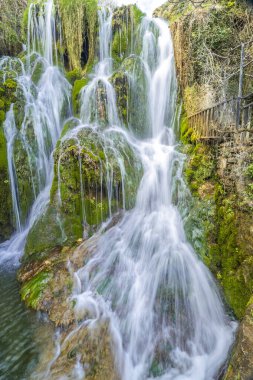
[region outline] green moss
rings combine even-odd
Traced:
[[[142,20],[144,16],[143,12],[135,5],[134,4],[131,8],[131,11],[133,15],[134,19],[134,25],[138,26],[139,25],[140,25]]]
[[[124,71],[118,71],[114,73],[110,79],[110,81],[112,84],[114,88],[116,94],[116,98],[118,110],[118,114],[120,115],[121,119],[125,124],[126,126],[128,119],[127,121],[128,112],[127,114],[129,96],[129,92],[130,90],[127,76]]]
[[[212,147],[199,143],[192,143],[187,134],[188,130],[187,122],[184,121],[181,125],[181,134],[183,142],[186,143],[185,150],[190,156],[186,162],[184,173],[188,184],[194,197],[189,208],[189,215],[185,226],[187,237],[192,243],[196,251],[212,271],[222,285],[227,303],[231,306],[237,318],[241,319],[245,313],[246,307],[253,290],[253,265],[249,251],[250,241],[245,242],[245,237],[241,231],[250,228],[250,214],[240,211],[238,197],[226,193],[220,185],[216,176],[216,165],[214,152]]]
[[[116,66],[119,66],[121,62],[131,54],[131,41],[135,39],[135,35],[138,30],[138,26],[140,25],[143,14],[134,4],[129,6],[123,6],[115,9],[112,20],[113,37],[112,44],[112,57]]]
[[[21,287],[21,292],[20,290],[22,300],[26,303],[26,305],[34,309],[36,309],[39,307],[39,303],[43,295],[44,290],[47,288],[47,285],[50,280],[52,276],[49,272],[43,271],[42,271],[35,276]]]
[[[34,200],[33,185],[31,175],[31,170],[27,153],[26,149],[24,147],[21,139],[17,137],[15,140],[13,148],[13,157],[15,164],[16,173],[17,185],[19,196],[20,203],[21,219],[22,223],[25,223]],[[36,186],[35,177],[34,175],[34,181]]]
[[[148,116],[147,106],[148,102],[147,98],[148,92],[147,83],[145,73],[145,69],[141,60],[136,55],[131,55],[123,61],[117,76],[115,78],[118,89],[116,86],[116,92],[119,100],[123,101],[121,106],[123,117],[128,109],[128,113],[125,117],[127,120],[130,127],[134,133],[140,137],[148,137],[150,134],[150,120]],[[128,81],[126,71],[133,80]],[[128,108],[125,108],[124,104],[128,104]]]
[[[40,260],[43,258],[45,258],[52,248],[62,245],[65,241],[65,235],[62,229],[62,223],[59,221],[57,209],[52,205],[45,212],[42,216],[34,225],[29,232],[26,243],[24,256],[22,257],[23,262],[27,262],[36,260]],[[75,223],[73,223],[73,228],[75,228]],[[75,221],[70,220],[71,223]]]
[[[194,194],[198,194],[200,188],[205,182],[214,178],[215,168],[214,160],[211,152],[209,148],[201,144],[197,144],[190,149],[192,149],[189,161],[185,169],[185,176],[189,186],[191,190]]]
[[[0,124],[0,241],[7,239],[11,234],[13,230],[12,219],[12,204],[10,188],[9,184],[8,169],[7,152],[6,141],[2,125]]]
[[[91,198],[86,199],[84,203],[86,214],[86,220],[89,225],[93,226],[100,225],[102,221],[103,221],[108,217],[109,213],[108,201],[109,200],[105,199],[101,202],[97,202],[95,198],[89,197]]]
[[[77,69],[75,69],[71,71],[66,72],[66,77],[69,82],[73,85],[75,82],[76,81],[80,80],[82,78],[82,74],[80,70],[76,68]]]
[[[59,142],[54,153],[55,163],[55,174],[51,190],[50,205],[47,211],[35,224],[28,235],[25,251],[24,261],[37,260],[47,256],[52,248],[72,243],[83,237],[84,227],[87,234],[97,229],[101,222],[107,219],[110,213],[107,186],[107,171],[109,167],[113,173],[112,182],[112,198],[110,204],[112,213],[123,207],[122,190],[122,180],[118,161],[119,155],[125,164],[126,175],[125,180],[126,208],[134,206],[136,194],[142,171],[141,165],[131,148],[123,138],[116,133],[108,137],[110,141],[109,145],[102,133],[95,132],[91,129],[85,128],[78,134],[78,138],[67,138],[67,134],[76,124],[68,123],[65,128],[63,141]],[[112,143],[117,146],[117,155],[111,147]]]
[[[3,85],[8,89],[15,90],[17,86],[17,85],[16,81],[13,80],[9,78],[9,79],[6,80]]]
[[[4,100],[0,98],[0,108],[1,110],[5,109],[5,104]]]
[[[0,110],[0,123],[3,123],[5,119],[5,112],[2,110]]]
[[[38,84],[41,78],[43,73],[44,73],[44,66],[43,62],[39,61],[35,62],[37,63],[33,62],[30,63],[33,65],[32,74],[32,78],[31,76],[32,81],[36,84]],[[32,61],[32,59],[30,60]]]
[[[253,164],[251,164],[247,167],[246,171],[246,175],[251,179],[253,179]]]
[[[240,217],[237,213],[237,200],[235,196],[226,197],[223,193],[217,196],[217,213],[218,233],[217,246],[220,256],[221,278],[221,282],[224,289],[225,295],[228,302],[233,309],[237,317],[241,319],[245,312],[249,300],[253,290],[253,268],[250,275],[246,275],[245,271],[248,265],[247,273],[252,268],[252,264],[247,256],[247,252],[244,245],[240,238],[240,228],[241,222]],[[246,228],[246,217],[244,222]]]
[[[86,86],[88,82],[88,78],[82,78],[84,79],[75,80],[74,85],[72,91],[72,103],[74,115],[78,115],[78,114],[80,111],[79,97],[81,89]]]
[[[7,79],[4,84],[0,84],[0,242],[7,239],[13,231],[13,222],[14,224],[12,213],[12,203],[8,172],[7,149],[6,142],[3,125],[6,117],[6,112],[8,112],[11,103],[16,101],[15,91],[16,93],[16,83],[12,80]],[[1,71],[0,76],[1,78]]]

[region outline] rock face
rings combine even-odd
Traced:
[[[76,365],[77,361],[85,367],[85,379],[92,380],[103,380],[107,378],[111,380],[121,380],[114,365],[112,349],[112,343],[110,340],[110,334],[108,324],[106,321],[90,329],[83,327],[84,328],[79,328],[77,334],[71,334],[72,330],[68,331],[69,335],[66,334],[65,342],[63,341],[61,353],[59,357],[52,366],[50,374],[50,379],[58,379],[62,376],[71,376],[68,378],[75,378]]]

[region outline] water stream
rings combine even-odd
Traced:
[[[233,338],[233,327],[224,311],[218,290],[209,272],[193,251],[186,239],[182,220],[176,206],[172,202],[173,197],[174,167],[184,159],[177,149],[173,130],[175,119],[175,108],[177,91],[172,40],[167,24],[161,20],[143,19],[141,27],[141,35],[143,39],[143,48],[140,56],[143,62],[148,85],[147,110],[151,124],[150,139],[135,141],[144,167],[144,174],[138,190],[136,205],[131,211],[127,212],[121,222],[101,237],[95,254],[76,274],[75,310],[78,317],[88,315],[92,328],[104,318],[109,320],[111,336],[114,342],[114,352],[121,378],[125,380],[137,380],[151,378],[182,380],[209,380],[214,379],[225,360]],[[105,57],[101,54],[100,66],[105,66]],[[111,18],[102,21],[101,31]]]
[[[95,253],[81,269],[74,273],[75,285],[72,297],[79,323],[94,328],[106,319],[109,325],[115,363],[122,380],[160,379],[165,380],[208,380],[217,379],[233,341],[235,325],[226,314],[216,284],[209,271],[199,259],[186,239],[178,202],[184,198],[182,171],[184,156],[179,152],[175,136],[177,88],[172,38],[167,24],[161,20],[144,17],[138,31],[140,50],[129,56],[139,62],[134,69],[124,69],[133,93],[136,91],[136,83],[140,77],[146,89],[145,103],[141,105],[145,119],[141,119],[142,130],[137,133],[133,122],[132,109],[128,109],[127,123],[123,122],[118,112],[115,90],[110,80],[114,67],[111,55],[112,33],[112,9],[103,5],[99,11],[99,60],[89,84],[82,89],[80,122],[62,138],[61,144],[73,137],[81,148],[80,131],[89,129],[103,142],[107,166],[107,192],[110,214],[112,215],[113,170],[110,164],[110,151],[117,159],[122,182],[121,207],[125,209],[126,188],[123,183],[127,174],[124,165],[124,156],[119,146],[124,139],[142,163],[144,173],[139,185],[135,206],[125,213],[120,222],[100,236]],[[16,232],[11,239],[0,246],[0,262],[15,267],[23,251],[26,237],[31,227],[40,216],[48,204],[53,172],[52,152],[60,135],[64,120],[71,115],[69,104],[70,86],[56,63],[56,28],[53,13],[53,0],[47,0],[45,10],[38,20],[35,16],[35,6],[31,5],[29,17],[29,36],[28,57],[26,65],[19,62],[20,68],[16,76],[26,106],[24,120],[21,126],[21,140],[29,160],[34,197],[33,203],[26,217],[21,215],[19,193],[13,158],[13,140],[17,132],[12,106],[7,116],[5,131],[8,147],[9,170],[16,227]],[[31,83],[31,78],[38,63],[42,65],[43,73],[37,85]],[[102,111],[97,94],[102,87],[105,103]],[[139,5],[149,14],[154,9],[152,1],[146,8],[143,1]],[[31,124],[33,128],[33,146],[26,132]],[[61,353],[59,348],[51,365],[55,364]],[[84,197],[80,160],[81,197]],[[79,372],[84,376],[85,370],[78,361]],[[60,184],[58,184],[59,206],[61,202]],[[41,377],[50,379],[50,370]],[[23,338],[19,331],[16,338],[20,342]],[[4,353],[3,362],[7,361],[9,355]],[[20,305],[24,317],[22,322],[28,318]],[[11,65],[6,59],[1,65]],[[83,220],[85,224],[85,212],[83,208]],[[34,349],[32,338],[29,345]],[[36,329],[36,321],[31,330]]]

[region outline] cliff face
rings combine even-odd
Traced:
[[[248,3],[231,1],[202,2],[202,6],[194,6],[189,1],[176,3],[169,2],[156,11],[156,14],[169,20],[173,35],[178,76],[184,106],[181,121],[181,133],[182,149],[187,155],[185,167],[185,177],[194,196],[186,224],[187,233],[196,250],[215,275],[223,289],[226,300],[238,319],[242,320],[226,379],[251,379],[253,375],[253,352],[251,342],[253,330],[252,306],[253,280],[253,228],[252,215],[253,211],[252,182],[253,135],[249,131],[245,140],[245,133],[224,133],[219,139],[205,140],[197,132],[199,127],[189,123],[188,117],[221,101],[238,95],[241,42],[247,42],[252,39],[253,21],[253,9]],[[244,70],[243,95],[251,93],[253,88],[252,73],[253,44],[247,44],[245,52],[247,65]],[[213,128],[210,121],[207,128]],[[230,112],[224,108],[225,112]]]
[[[175,54],[178,76],[184,100],[184,104],[187,116],[213,105],[215,102],[238,95],[238,88],[240,57],[240,44],[251,40],[253,31],[252,10],[245,1],[209,1],[205,0],[199,6],[197,2],[186,1],[182,2],[168,2],[154,13],[169,20],[175,44]],[[244,84],[244,93],[252,92],[253,85],[249,77]],[[252,46],[248,45],[246,49],[246,55],[252,54]],[[246,70],[246,75],[251,73],[250,66]]]

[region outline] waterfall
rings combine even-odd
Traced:
[[[115,158],[119,168],[122,186],[121,193],[117,199],[117,207],[123,209],[123,217],[115,226],[99,233],[96,248],[83,267],[74,272],[75,284],[72,299],[78,328],[70,334],[78,334],[83,326],[94,329],[107,320],[115,363],[120,380],[133,380],[157,379],[164,380],[211,380],[216,379],[232,344],[235,325],[226,314],[215,282],[208,270],[194,252],[185,235],[183,222],[173,196],[177,188],[176,182],[182,179],[183,156],[177,149],[175,134],[177,87],[172,39],[168,26],[164,21],[150,17],[153,7],[153,0],[145,9],[145,1],[140,1],[140,6],[150,15],[143,18],[138,34],[138,47],[129,57],[135,64],[131,68],[123,65],[124,73],[129,82],[133,110],[128,106],[126,123],[122,122],[118,109],[115,89],[110,80],[114,69],[112,54],[112,8],[102,4],[99,10],[99,61],[94,68],[90,82],[82,89],[80,97],[81,107],[80,118],[75,126],[66,132],[58,144],[62,147],[69,140],[76,142],[79,156],[78,162],[80,174],[83,226],[86,221],[81,155],[82,133],[89,131],[102,146],[105,159],[105,173],[101,168],[101,176],[106,178],[109,217],[113,215],[112,200],[114,173],[111,157]],[[71,115],[69,103],[71,87],[57,66],[56,31],[53,0],[48,0],[37,17],[37,4],[31,4],[29,13],[28,56],[25,66],[19,59],[15,61],[19,67],[15,76],[21,96],[25,103],[23,119],[19,128],[16,124],[13,105],[8,113],[4,128],[8,148],[9,174],[15,219],[17,230],[10,240],[0,246],[0,262],[21,257],[28,232],[45,210],[48,204],[53,175],[53,160],[52,153],[60,136],[64,120]],[[18,133],[21,144],[27,155],[30,169],[30,180],[34,198],[27,217],[21,216],[20,198],[13,152],[14,141]],[[128,144],[141,162],[144,172],[140,182],[134,207],[126,212],[127,189],[124,185],[128,175],[124,164],[124,144]],[[77,356],[73,378],[84,378],[86,367]],[[61,354],[60,344],[57,340],[57,351],[42,379],[52,379],[50,371]],[[60,170],[61,154],[58,163],[58,207],[62,204]],[[136,110],[142,112],[138,121],[143,131],[136,133],[133,114]],[[138,81],[142,81],[147,93],[142,98],[138,91]],[[39,67],[42,73],[37,85],[32,79]],[[11,59],[4,59],[0,65],[7,68],[14,63]],[[32,139],[28,134],[32,128]]]
[[[48,203],[53,174],[53,165],[52,152],[60,135],[64,119],[70,115],[70,93],[71,87],[58,67],[54,65],[54,58],[57,63],[56,42],[56,26],[53,0],[47,0],[40,10],[39,16],[37,10],[38,4],[32,3],[29,8],[28,23],[28,54],[25,63],[15,58],[3,58],[0,62],[1,69],[7,72],[13,72],[13,79],[18,83],[18,95],[24,105],[24,114],[19,126],[17,128],[12,105],[5,121],[4,128],[7,144],[8,166],[16,231],[9,241],[0,245],[0,264],[9,260],[16,264],[22,254],[28,232],[36,221],[44,211]],[[33,203],[28,211],[27,215],[21,215],[20,192],[17,181],[13,147],[15,142],[19,141],[22,148],[26,153],[30,171],[30,175],[27,179],[31,184],[33,195]],[[39,73],[38,83],[34,84],[34,76]]]
[[[141,64],[148,86],[148,94],[146,107],[151,125],[151,137],[146,139],[133,136],[133,131],[124,130],[125,137],[138,153],[143,165],[144,173],[138,189],[136,204],[132,210],[125,212],[121,221],[115,226],[100,234],[94,251],[83,267],[74,274],[75,288],[72,298],[77,320],[77,328],[70,335],[79,334],[82,328],[95,329],[108,320],[115,363],[121,380],[159,379],[164,380],[209,380],[216,379],[232,345],[235,326],[225,313],[220,295],[212,275],[197,256],[186,239],[183,222],[177,207],[173,202],[173,193],[176,187],[175,181],[182,181],[183,155],[178,152],[174,131],[176,119],[176,106],[177,88],[172,39],[168,26],[164,21],[145,17],[142,22],[139,33],[142,39]],[[111,42],[111,32],[109,24],[111,20],[111,10],[102,8],[100,16],[100,60],[96,67],[94,78],[83,90],[81,96],[82,107],[81,116],[88,125],[103,134],[104,120],[98,113],[94,118],[94,110],[97,104],[97,91],[101,80],[106,96],[107,127],[122,129],[116,112],[112,112],[115,108],[115,96],[113,87],[108,85],[112,59],[109,55]],[[76,365],[84,377],[85,367],[78,357]],[[62,351],[58,349],[58,353],[50,365],[54,366]],[[63,342],[69,341],[68,335]],[[175,176],[175,167],[179,168]],[[72,134],[76,135],[75,129]]]
[[[16,229],[19,233],[21,230],[20,211],[19,207],[18,196],[17,192],[16,175],[13,160],[13,144],[15,137],[17,133],[14,116],[13,109],[13,105],[11,105],[11,109],[7,116],[4,127],[7,144],[7,148],[8,170],[10,179],[11,191],[13,207],[13,211],[15,219]]]

